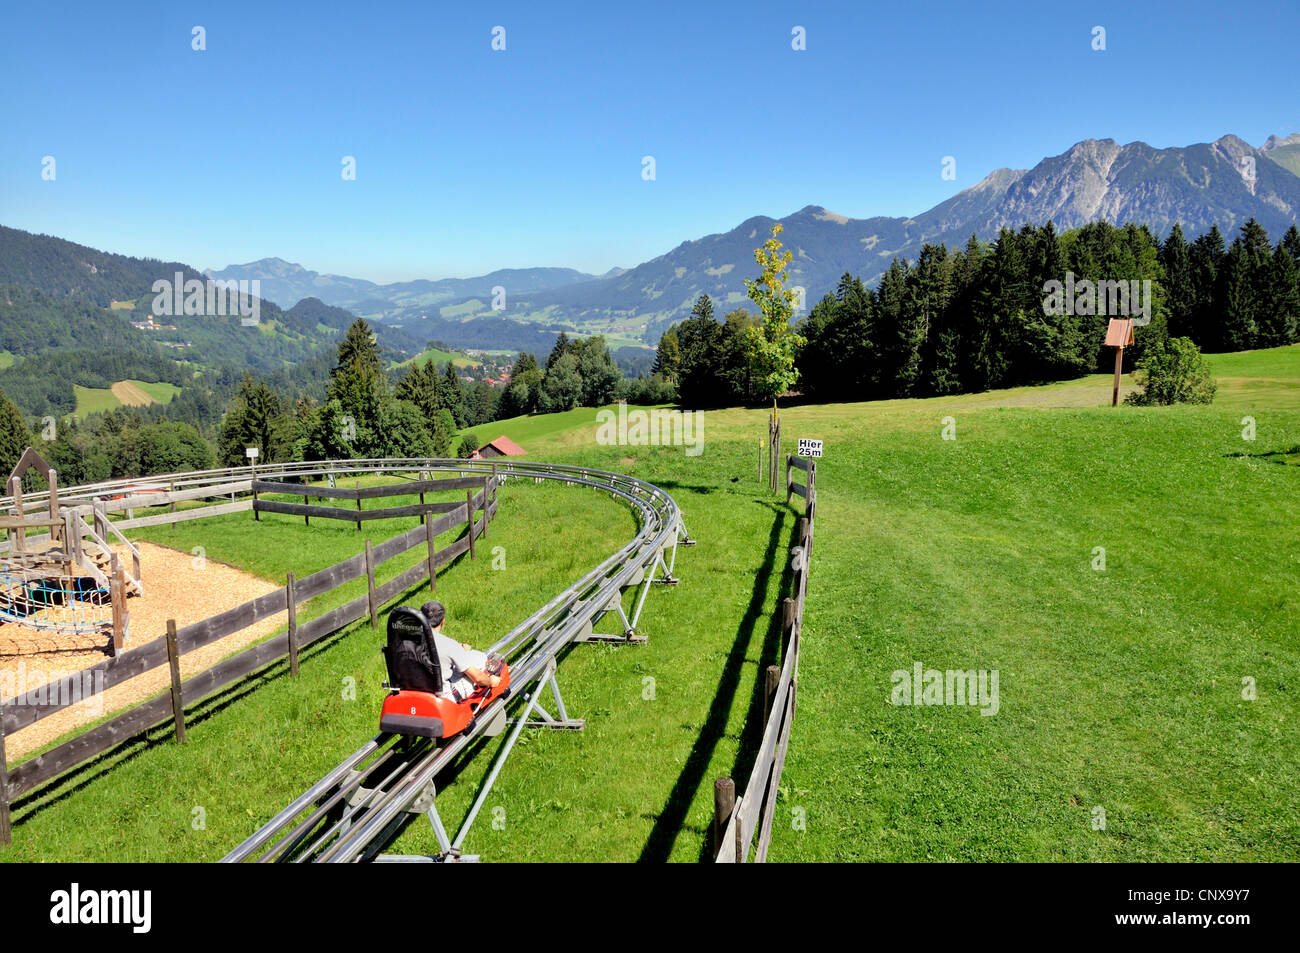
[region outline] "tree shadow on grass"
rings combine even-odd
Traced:
[[[1270,451],[1257,453],[1235,452],[1224,454],[1224,458],[1236,458],[1259,459],[1272,463],[1295,466],[1300,462],[1296,459],[1300,454],[1300,446],[1294,446],[1286,450]]]
[[[783,506],[765,500],[775,515],[760,568],[756,573],[749,604],[738,628],[719,679],[718,687],[697,740],[662,809],[656,817],[651,833],[638,859],[642,862],[663,862],[667,860],[689,814],[691,806],[704,780],[717,745],[724,735],[730,711],[735,698],[752,641],[762,619],[773,616],[767,593],[786,525],[794,513]],[[764,638],[763,654],[765,659],[773,639],[770,622]],[[706,842],[701,851],[702,856],[707,856],[709,848]],[[760,693],[758,700],[760,718],[762,701]],[[753,705],[752,701],[747,725],[752,717]],[[776,633],[779,639],[779,620]]]

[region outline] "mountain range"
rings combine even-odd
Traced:
[[[1257,219],[1275,238],[1296,221],[1300,206],[1300,133],[1283,138],[1272,136],[1258,149],[1233,134],[1209,143],[1159,149],[1140,141],[1121,145],[1110,139],[1086,139],[1026,170],[997,169],[972,186],[915,217],[850,218],[812,204],[781,218],[783,244],[794,253],[788,284],[804,287],[809,306],[849,271],[874,284],[895,256],[914,258],[924,243],[964,244],[971,235],[991,241],[1001,228],[1052,222],[1061,230],[1096,221],[1145,223],[1161,236],[1179,222],[1189,240],[1217,223],[1229,238],[1249,218]],[[401,328],[416,337],[438,338],[452,345],[483,346],[480,334],[472,344],[458,331],[472,318],[487,317],[535,323],[549,331],[563,328],[584,333],[604,332],[615,340],[654,343],[666,325],[683,317],[700,293],[710,293],[721,312],[747,304],[743,280],[756,274],[753,253],[777,220],[760,214],[725,232],[690,240],[641,265],[596,276],[564,268],[503,269],[481,277],[384,285],[333,275],[322,275],[273,258],[211,273],[222,278],[263,278],[263,295],[286,306],[305,293]],[[492,287],[507,289],[507,310],[492,311]]]

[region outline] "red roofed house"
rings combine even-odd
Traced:
[[[476,459],[490,458],[494,457],[524,455],[526,451],[508,438],[502,435],[475,451],[471,458]]]

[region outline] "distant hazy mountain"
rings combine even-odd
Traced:
[[[370,281],[311,271],[298,264],[278,258],[266,258],[241,265],[232,265],[218,271],[208,269],[203,273],[209,277],[225,280],[259,280],[262,297],[287,309],[305,298],[316,298],[325,304],[338,306],[370,296],[379,286]]]
[[[431,306],[478,296],[490,296],[494,287],[501,286],[513,293],[534,292],[593,279],[592,275],[566,268],[501,269],[485,275],[461,279],[425,279],[381,285],[367,280],[316,272],[278,258],[268,258],[204,273],[208,276],[228,280],[259,279],[263,297],[287,308],[303,298],[314,297],[326,304],[348,308],[360,314],[376,314],[412,307]]]

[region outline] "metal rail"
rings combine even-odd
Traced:
[[[582,721],[568,718],[556,679],[556,656],[567,644],[584,641],[637,642],[636,627],[649,587],[656,582],[672,585],[678,543],[693,545],[674,499],[663,490],[632,477],[586,467],[498,460],[494,469],[500,479],[557,480],[598,489],[629,504],[639,515],[639,530],[631,540],[489,647],[507,657],[512,675],[510,691],[479,712],[467,730],[439,745],[429,740],[381,734],[364,745],[223,858],[223,862],[258,861],[462,860],[461,846],[523,727],[581,728]],[[499,753],[454,841],[448,836],[437,811],[435,781],[439,774],[477,741],[504,731],[508,707],[516,708],[513,729]],[[424,472],[493,473],[492,462],[421,459],[312,462],[258,467],[257,476],[320,476],[330,474]],[[441,848],[437,857],[399,858],[376,857],[412,814],[426,814]],[[221,483],[252,471],[246,467],[161,478],[177,484]],[[616,614],[624,626],[621,634],[595,634],[595,622],[607,613]],[[101,494],[118,489],[101,483],[92,488],[78,487],[60,494]],[[560,717],[552,717],[539,700],[545,687],[550,690]],[[633,589],[632,614],[624,611],[623,590]]]

